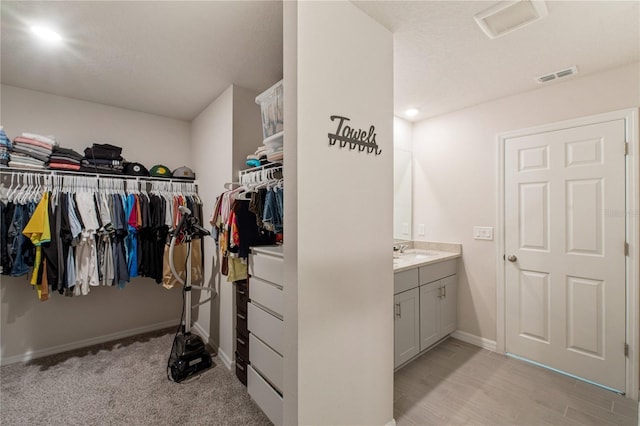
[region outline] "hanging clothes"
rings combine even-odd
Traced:
[[[162,184],[159,191],[151,184],[151,192],[147,193],[145,188],[139,188],[140,182],[131,180],[126,181],[103,179],[99,181],[94,177],[58,176],[52,185],[53,176],[25,173],[20,179],[15,189],[13,171],[11,189],[2,193],[4,198],[0,202],[0,265],[2,274],[16,276],[29,275],[29,282],[36,287],[39,300],[47,300],[50,290],[69,296],[87,295],[93,286],[99,285],[124,287],[132,278],[139,276],[150,277],[160,285],[163,278],[163,256],[170,230],[179,223],[181,216],[178,206],[187,206],[201,221],[202,203],[195,193],[195,185],[191,184],[186,194],[180,191],[184,184]],[[198,272],[202,275],[203,261],[198,260]],[[202,253],[202,240],[193,241]]]
[[[229,283],[247,278],[247,259],[251,246],[268,245],[276,243],[275,227],[270,230],[263,226],[266,204],[260,196],[270,192],[265,188],[250,191],[250,199],[245,198],[247,188],[241,187],[224,192],[217,197],[215,207],[210,217],[210,223],[214,229],[213,234],[221,254],[222,260],[221,273],[226,276]],[[278,205],[274,198],[273,206]],[[276,228],[281,232],[283,227]],[[266,217],[271,221],[271,216]]]

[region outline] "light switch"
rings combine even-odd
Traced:
[[[479,240],[493,240],[493,228],[489,227],[475,226],[474,229],[474,239]]]
[[[425,225],[423,224],[418,224],[418,235],[420,236],[424,236],[425,234]]]

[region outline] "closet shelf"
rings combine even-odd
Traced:
[[[256,182],[257,181],[263,181],[267,179],[266,172],[272,177],[274,172],[282,171],[283,164],[279,162],[274,162],[259,166],[239,171],[239,180],[240,184],[248,183],[248,181]]]
[[[0,175],[10,175],[14,173],[23,174],[28,173],[55,176],[78,176],[115,179],[130,180],[139,180],[153,182],[165,182],[170,183],[174,182],[199,184],[197,180],[182,178],[178,178],[174,177],[170,178],[162,178],[142,176],[136,176],[121,174],[113,174],[97,172],[84,172],[64,170],[40,169],[25,168],[5,167],[0,167]]]

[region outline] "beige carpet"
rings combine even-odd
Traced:
[[[226,367],[214,356],[214,366],[199,375],[180,384],[169,381],[166,376],[166,365],[173,337],[174,330],[164,330],[35,360],[29,362],[0,367],[0,425],[270,425],[269,421],[247,394],[246,389]]]

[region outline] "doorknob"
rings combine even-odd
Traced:
[[[517,257],[514,255],[509,255],[507,258],[507,260],[511,262],[515,262],[517,261]]]

